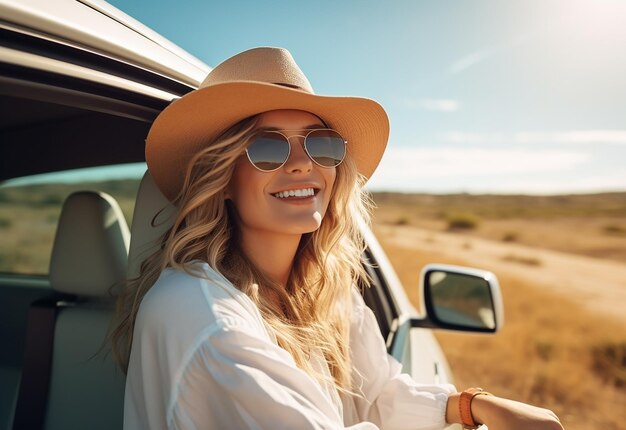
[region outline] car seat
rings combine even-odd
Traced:
[[[159,241],[163,234],[173,225],[178,209],[170,203],[157,187],[149,171],[146,171],[141,181],[137,195],[131,227],[131,240],[128,261],[128,279],[139,277],[141,265],[145,259],[157,250],[160,245]]]
[[[108,194],[97,192],[77,192],[68,197],[63,206],[54,242],[50,267],[50,284],[56,294],[31,306],[26,339],[24,365],[13,428],[34,430],[39,428],[59,430],[84,429],[122,429],[125,376],[113,360],[106,341],[114,310],[115,290],[126,278],[129,237],[128,227],[117,202]]]

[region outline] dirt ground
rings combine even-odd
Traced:
[[[503,273],[523,278],[542,288],[561,293],[590,309],[605,315],[610,315],[626,323],[626,264],[618,262],[541,249],[515,243],[498,242],[454,233],[441,232],[410,226],[377,225],[376,230],[379,237],[384,237],[386,242],[450,257],[464,262],[468,265],[491,271],[497,275]]]

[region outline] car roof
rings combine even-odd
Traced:
[[[210,70],[209,66],[103,0],[0,0],[0,111],[8,113],[0,116],[0,181],[36,174],[78,168],[144,161],[144,139],[154,118],[173,100],[195,89]]]
[[[149,28],[108,3],[98,0],[0,0],[1,27],[8,27],[34,36],[77,47],[105,56],[113,58],[177,80],[191,87],[197,87],[210,70],[209,66]]]

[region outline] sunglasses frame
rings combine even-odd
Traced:
[[[253,167],[262,172],[270,173],[278,170],[286,164],[291,155],[291,144],[290,139],[294,137],[302,137],[302,145],[305,152],[309,159],[317,165],[323,168],[330,168],[337,167],[344,161],[347,151],[347,145],[348,141],[344,139],[338,131],[330,128],[317,128],[313,129],[280,130],[269,129],[267,130],[259,130],[258,134],[251,140],[251,145],[259,134],[266,133],[275,133],[284,137],[287,143],[288,151],[286,159],[277,167],[275,169],[267,170],[259,168],[251,159],[248,150],[249,144],[245,150],[248,160]],[[337,134],[342,139],[344,146],[344,153],[342,159],[335,166],[326,166],[319,163],[311,156],[306,146],[306,140],[310,134],[318,131],[331,131]],[[304,131],[308,131],[305,135],[300,134],[296,134],[289,136],[285,135],[284,132],[301,132]]]

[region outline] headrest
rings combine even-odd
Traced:
[[[108,194],[99,192],[81,191],[72,194],[65,200],[60,217],[54,242],[50,266],[50,282],[53,289],[59,292],[94,297],[108,296],[112,286],[126,279],[128,248],[130,239],[128,227],[121,210],[116,201]]]
[[[128,263],[128,279],[139,277],[141,265],[145,259],[157,250],[160,245],[159,239],[173,224],[178,211],[166,198],[157,187],[149,171],[146,171],[139,187],[136,200],[131,228],[131,239]]]

